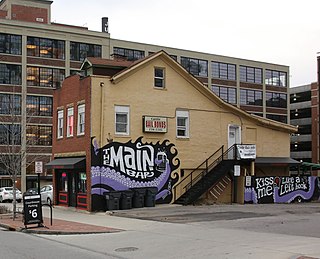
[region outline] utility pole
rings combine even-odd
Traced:
[[[318,140],[317,157],[318,163],[320,163],[320,54],[318,51],[317,56],[317,78],[318,96],[317,104],[318,106],[318,116],[317,114],[318,123],[317,132]]]
[[[23,194],[26,190],[26,168],[27,160],[26,162],[27,157],[26,142],[26,129],[27,125],[26,110],[27,86],[27,73],[26,69],[27,57],[26,48],[22,48],[22,77],[21,98],[21,155],[21,190]],[[22,46],[26,46],[27,44],[27,40],[26,36],[22,36]]]

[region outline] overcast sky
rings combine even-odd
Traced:
[[[290,66],[290,87],[308,84],[317,80],[317,52],[320,52],[320,0],[314,0],[301,1],[295,0],[270,0],[266,1],[250,0],[67,0],[53,0],[51,15],[52,21],[74,25],[85,26],[94,31],[101,31],[101,17],[109,17],[109,31],[112,38],[159,45],[259,61],[273,63]]]

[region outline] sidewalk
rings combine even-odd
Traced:
[[[50,218],[43,217],[43,227],[38,227],[38,224],[29,225],[25,228],[22,215],[18,214],[16,219],[14,221],[11,213],[9,214],[0,214],[0,227],[7,229],[11,231],[17,231],[30,233],[41,234],[61,235],[80,234],[85,234],[108,233],[113,233],[122,231],[124,230],[114,228],[83,223],[72,221],[57,219],[53,218],[51,226]]]

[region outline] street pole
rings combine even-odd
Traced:
[[[320,163],[320,56],[318,52],[317,61],[317,76],[318,98],[317,102],[318,108],[318,117],[317,115],[318,123],[318,127],[317,132],[318,142],[317,155],[318,163]]]
[[[35,161],[35,173],[37,174],[38,186],[38,194],[41,195],[40,190],[40,176],[43,172],[43,162],[41,161]]]
[[[40,194],[40,175],[38,172],[37,176],[38,184],[38,194]]]
[[[22,48],[22,77],[21,98],[21,155],[20,153],[21,159],[21,190],[23,194],[26,191],[27,187],[26,171],[27,163],[26,158],[27,160],[26,137],[26,132],[27,122],[26,115],[26,109],[27,87],[27,70],[26,66],[27,62],[27,57],[26,48]],[[23,35],[22,40],[22,46],[26,46],[27,44],[27,37]]]

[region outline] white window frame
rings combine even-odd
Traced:
[[[176,137],[179,138],[189,138],[189,111],[181,111],[177,110],[176,113]],[[183,118],[185,121],[185,125],[183,126],[179,126],[178,124],[178,120],[179,118]],[[178,132],[180,130],[184,130],[185,134],[183,135],[179,135]]]
[[[77,126],[77,135],[84,135],[85,133],[85,104],[80,104],[82,105],[78,105],[78,109]]]
[[[165,69],[160,67],[155,67],[154,70],[154,87],[160,89],[164,89],[165,87]],[[163,76],[162,77],[156,76],[156,70],[162,70],[163,74]],[[161,80],[162,84],[162,86],[157,86],[156,84],[156,80]]]
[[[129,106],[115,106],[115,134],[120,135],[129,135],[130,131],[130,110]],[[126,115],[125,130],[126,131],[117,131],[117,125],[120,123],[118,122],[117,121],[117,115]]]
[[[67,137],[72,137],[74,133],[73,134],[74,130],[74,107],[71,107],[67,109]],[[70,127],[72,127],[71,130],[70,132]],[[72,119],[72,123],[70,123],[71,121]]]
[[[59,139],[63,138],[63,134],[64,120],[64,111],[62,110],[58,110],[57,121],[57,138]]]

